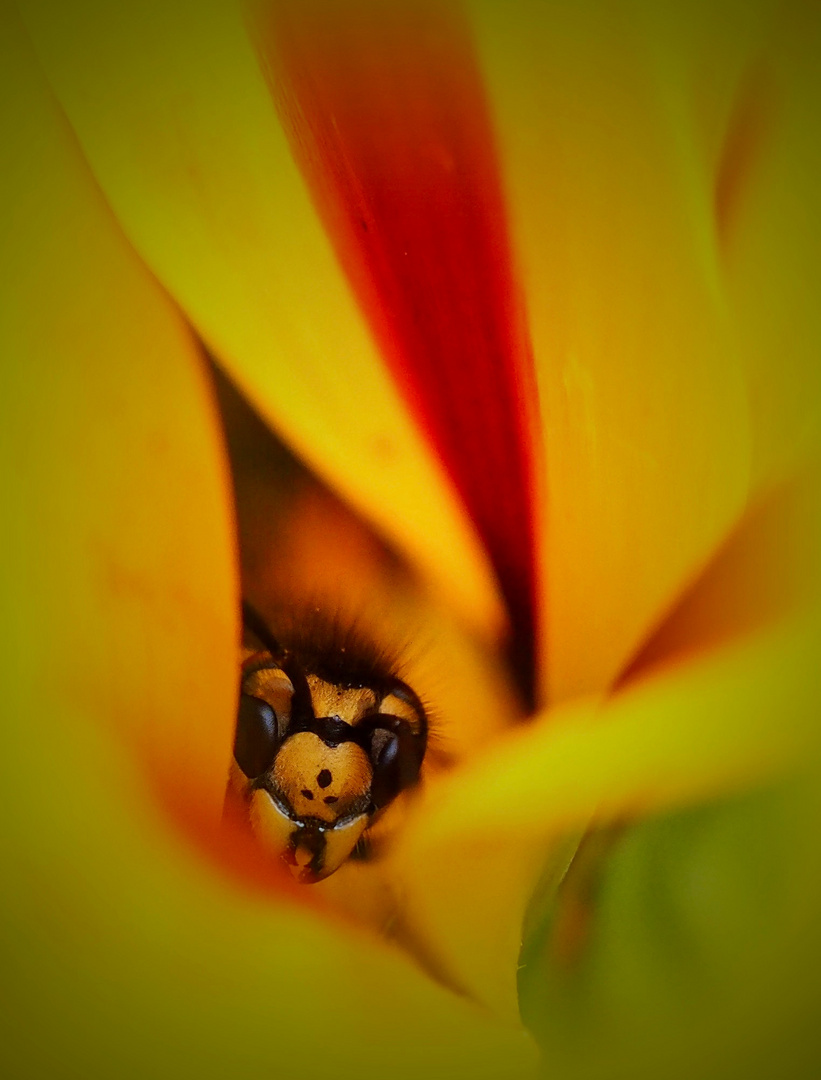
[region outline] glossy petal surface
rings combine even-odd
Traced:
[[[555,701],[605,688],[647,629],[699,568],[734,521],[747,496],[750,465],[750,418],[742,363],[718,272],[713,221],[713,178],[693,132],[694,93],[704,89],[697,46],[651,3],[546,4],[521,0],[503,8],[490,2],[471,5],[500,135],[541,391],[547,470],[546,522],[543,547],[547,628],[544,658],[549,697]]]
[[[400,855],[403,873],[409,878],[410,910],[424,952],[437,957],[445,977],[503,1014],[515,1015],[517,1009],[516,962],[521,943],[521,924],[531,894],[548,857],[556,860],[556,878],[567,863],[563,845],[592,823],[630,822],[667,807],[700,802],[789,770],[806,752],[817,752],[816,707],[819,684],[808,672],[819,642],[816,630],[799,651],[795,639],[761,642],[673,678],[658,678],[616,699],[607,707],[581,706],[547,713],[537,724],[433,797],[416,830],[410,828]]]
[[[10,598],[11,650],[21,667],[7,682],[21,696],[23,715],[44,713],[44,724],[59,723],[63,709],[100,719],[206,813],[218,818],[232,736],[230,719],[234,692],[235,590],[229,497],[215,408],[199,352],[184,322],[121,235],[40,75],[24,35],[13,25],[4,34],[5,62],[3,170],[5,225],[2,393],[7,551],[2,563]],[[32,769],[55,766],[46,736]]]
[[[2,564],[9,633],[4,651],[9,712],[3,761],[4,863],[10,884],[3,897],[4,1056],[13,1075],[221,1077],[289,1068],[307,1077],[352,1076],[417,1076],[427,1068],[446,1076],[527,1076],[534,1060],[527,1035],[495,1024],[424,977],[400,954],[269,889],[264,902],[185,840],[157,803],[144,766],[160,765],[162,786],[202,820],[219,811],[228,759],[235,688],[236,601],[225,472],[203,362],[178,314],[124,239],[92,179],[13,19],[3,25],[4,131],[3,199],[9,213],[3,264],[7,299],[3,314],[4,484],[8,522]],[[359,1033],[368,1028],[367,1053]]]
[[[550,897],[573,852],[575,842],[589,827],[621,827],[679,806],[695,805],[790,774],[820,752],[817,707],[821,686],[816,659],[821,642],[819,626],[819,524],[817,483],[794,495],[793,515],[785,513],[786,498],[776,502],[782,529],[774,531],[766,514],[758,514],[695,589],[661,633],[657,652],[610,698],[582,700],[554,708],[431,791],[423,813],[410,824],[397,857],[397,873],[406,875],[411,923],[408,932],[422,955],[436,956],[445,977],[502,1013],[514,1015],[517,1007],[516,966],[525,911],[539,878]],[[720,625],[720,613],[733,595],[760,595],[761,607],[749,606],[736,623],[711,640],[702,629]],[[798,553],[802,590],[796,595],[781,567]]]
[[[259,21],[259,41],[271,88],[297,161],[385,362],[450,477],[484,545],[500,585],[512,627],[510,654],[526,696],[533,705],[536,589],[535,527],[541,457],[531,348],[516,265],[513,260],[499,162],[482,77],[472,47],[470,29],[456,5],[419,2],[385,5],[368,0],[340,3],[277,0]]]
[[[451,486],[410,419],[372,341],[290,154],[245,24],[242,5],[235,3],[110,4],[92,0],[67,7],[44,0],[26,0],[21,9],[42,61],[96,175],[129,237],[221,362],[298,453],[417,563],[469,621],[489,634],[501,626],[502,612],[484,555],[452,494]]]
[[[818,578],[812,555],[769,543],[793,525],[777,511],[765,536],[733,546],[758,501],[815,448],[818,416],[818,263],[817,24],[790,8],[704,5],[680,14],[648,3],[559,5],[522,2],[469,4],[500,135],[505,178],[541,384],[549,481],[543,540],[546,586],[545,686],[557,707],[429,791],[392,867],[406,910],[398,935],[437,977],[514,1023],[522,917],[539,874],[551,897],[580,833],[592,823],[605,829],[770,781],[817,753],[818,615],[794,605]],[[8,955],[21,975],[7,1016],[32,1067],[51,1072],[71,1058],[92,1072],[127,1060],[153,1073],[157,1051],[139,1036],[156,1031],[164,1068],[205,1076],[292,1060],[304,1075],[327,1075],[327,1059],[305,1056],[305,1025],[346,1075],[391,1074],[518,1075],[530,1065],[527,1040],[429,981],[399,955],[274,895],[259,905],[177,840],[148,798],[121,737],[151,762],[185,762],[198,809],[215,811],[230,734],[235,603],[225,490],[210,403],[186,327],[116,231],[59,121],[34,122],[12,105],[7,129],[38,132],[22,154],[10,138],[10,354],[26,359],[9,375],[10,596],[18,627],[8,653],[18,727],[7,760],[11,857],[23,886],[9,901]],[[384,371],[289,155],[235,6],[57,4],[28,0],[22,6],[47,73],[126,232],[211,348],[299,451],[404,550],[473,626],[498,629],[500,610],[483,556]],[[630,953],[631,873],[622,873],[600,964],[607,1000],[607,955]],[[48,1011],[58,1036],[30,1048],[23,1019]],[[319,989],[333,1002],[322,1025],[303,1006]],[[49,116],[49,97],[28,83],[6,101],[33,100]],[[361,1060],[363,1002],[375,1057]],[[101,986],[115,989],[97,1016]],[[778,575],[795,555],[798,575]],[[15,44],[6,71],[25,54]]]

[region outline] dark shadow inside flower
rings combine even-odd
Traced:
[[[316,4],[304,1],[263,7],[255,32],[262,67],[293,154],[372,335],[406,403],[445,468],[492,565],[511,625],[506,660],[530,709],[537,703],[536,528],[541,447],[532,351],[508,224],[494,130],[469,26],[459,5]]]
[[[212,364],[235,495],[238,552],[242,597],[269,620],[279,609],[318,603],[335,608],[334,614],[365,618],[376,597],[404,593],[413,588],[411,573],[399,555],[317,478],[278,437],[274,434],[217,366]]]
[[[421,785],[486,747],[489,741],[523,714],[501,651],[493,642],[480,641],[430,591],[401,555],[338,497],[271,430],[214,361],[212,365],[214,385],[222,419],[236,505],[237,551],[242,598],[264,623],[263,637],[304,640],[306,627],[334,627],[347,640],[360,639],[421,697],[428,716],[428,741],[421,772]],[[352,856],[330,876],[310,888],[311,898],[385,930],[398,921],[399,913],[383,861],[415,800],[415,789],[404,792],[376,817]],[[283,870],[251,839],[246,815],[229,797],[223,836],[216,846],[231,849],[225,862],[230,872],[257,861],[268,869],[250,875],[267,889]],[[237,666],[239,688],[241,654],[238,647]]]

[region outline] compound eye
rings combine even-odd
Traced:
[[[425,736],[414,733],[408,724],[395,717],[383,717],[379,727],[374,728],[371,740],[370,754],[373,771],[371,794],[374,811],[388,805],[400,792],[417,783],[425,749]]]
[[[234,752],[235,761],[246,776],[253,779],[261,775],[271,767],[276,753],[286,734],[293,692],[293,685],[285,672],[270,661],[270,657],[264,657],[248,665],[243,676],[237,719]]]
[[[399,737],[396,733],[381,727],[374,730],[371,743],[371,759],[374,769],[384,770],[392,767],[400,751]]]
[[[240,694],[234,748],[234,757],[240,769],[250,780],[260,776],[270,768],[280,744],[279,729],[276,713],[269,703],[246,694]]]

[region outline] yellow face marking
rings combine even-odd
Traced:
[[[243,681],[243,692],[259,698],[265,701],[273,707],[278,716],[286,717],[290,714],[291,701],[294,690],[291,680],[283,670],[277,667],[265,667],[257,670],[246,676]]]
[[[325,844],[322,856],[322,864],[318,873],[308,869],[314,857],[312,849],[301,843],[301,834],[299,828],[275,803],[267,791],[259,789],[253,793],[250,809],[251,824],[255,834],[272,856],[283,859],[291,873],[299,882],[308,883],[320,880],[334,872],[350,854],[368,824],[368,817],[364,813],[338,828],[329,828],[324,835]]]
[[[329,747],[313,732],[299,732],[286,740],[276,757],[273,769],[273,780],[298,817],[315,817],[330,823],[350,812],[354,803],[368,792],[372,777],[371,765],[365,752],[354,742],[345,742],[336,747]]]
[[[412,704],[395,694],[389,694],[380,702],[379,713],[394,716],[408,723],[414,732],[418,732],[421,725],[421,719],[419,714]]]
[[[289,849],[291,837],[294,830],[294,823],[274,802],[268,792],[258,789],[252,795],[249,811],[252,828],[257,838],[262,841],[266,849],[272,853],[281,856]]]
[[[307,682],[311,695],[315,716],[320,717],[338,716],[342,720],[352,725],[357,723],[367,712],[375,707],[376,699],[374,692],[367,688],[358,688],[348,689],[325,681],[314,675],[308,675]]]

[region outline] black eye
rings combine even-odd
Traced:
[[[377,810],[385,806],[401,792],[417,782],[425,750],[425,735],[414,733],[408,724],[398,718],[383,716],[380,720],[380,726],[374,728],[371,739],[370,754],[373,771],[371,794],[374,809]]]
[[[272,764],[280,742],[276,715],[273,708],[263,700],[241,693],[239,702],[234,749],[234,757],[240,769],[250,779],[256,778],[266,771]]]

